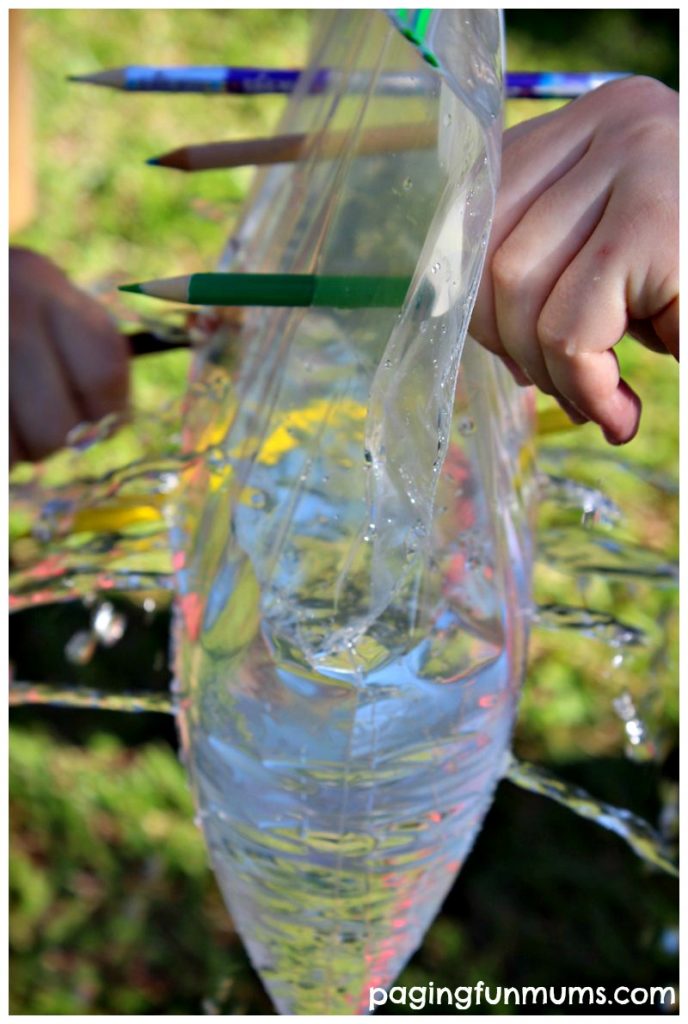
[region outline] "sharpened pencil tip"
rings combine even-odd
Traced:
[[[129,292],[139,294],[145,294],[144,290],[140,284],[135,283],[133,284],[122,285],[118,287],[118,290],[122,292]]]
[[[151,157],[153,158],[149,158],[145,161],[147,165],[158,166],[160,165],[160,158],[156,157]]]

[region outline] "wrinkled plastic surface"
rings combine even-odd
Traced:
[[[433,38],[447,72],[433,91],[401,98],[375,91],[378,72],[434,74],[381,12],[320,13],[309,69],[341,68],[337,86],[309,96],[307,78],[290,102],[279,132],[345,130],[351,141],[341,158],[274,167],[260,174],[240,228],[220,263],[225,270],[412,275],[403,310],[245,309],[216,349],[198,361],[188,398],[186,447],[209,452],[187,472],[184,502],[172,525],[179,593],[175,648],[180,733],[214,869],[250,956],[281,1013],[355,1013],[367,1010],[369,986],[388,986],[419,944],[474,841],[505,763],[525,657],[530,571],[530,412],[498,361],[465,338],[493,209],[501,119],[500,28],[496,11],[436,11]],[[438,145],[422,150],[356,157],[361,132],[399,122],[437,123]],[[371,72],[370,89],[347,93],[349,72]]]

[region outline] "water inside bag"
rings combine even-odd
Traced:
[[[215,872],[252,960],[281,1013],[364,1011],[370,985],[389,985],[421,940],[470,849],[503,768],[524,664],[531,552],[528,522],[530,412],[521,394],[479,349],[463,350],[467,321],[483,260],[496,183],[494,133],[499,129],[499,25],[495,11],[474,15],[461,32],[472,32],[495,105],[490,113],[466,106],[438,76],[436,90],[404,103],[406,121],[437,124],[438,144],[425,150],[356,157],[360,135],[399,120],[399,104],[375,92],[374,75],[389,69],[425,72],[421,58],[380,14],[347,14],[327,19],[309,65],[374,72],[369,92],[349,96],[343,75],[340,90],[295,97],[280,131],[346,131],[350,142],[340,159],[267,171],[249,204],[244,248],[226,264],[235,270],[406,275],[413,280],[403,309],[246,311],[234,405],[213,467],[196,466],[171,532],[177,565],[176,669],[182,739]],[[216,411],[199,405],[187,411],[187,445],[197,451]],[[458,406],[451,418],[460,360]]]
[[[293,1013],[355,1013],[367,1008],[368,987],[389,985],[420,942],[473,843],[500,777],[510,767],[509,748],[531,620],[532,523],[542,483],[533,473],[532,407],[495,360],[464,337],[480,271],[494,197],[501,94],[499,22],[495,12],[443,12],[449,77],[403,104],[406,120],[438,124],[438,144],[429,150],[356,157],[361,132],[399,122],[399,100],[376,92],[375,75],[391,69],[427,76],[428,66],[378,12],[323,15],[308,67],[340,67],[337,88],[309,96],[306,79],[288,107],[280,132],[344,130],[350,142],[339,158],[272,168],[259,174],[241,226],[220,262],[224,270],[407,274],[413,282],[403,310],[252,310],[196,360],[184,407],[182,451],[119,468],[91,483],[89,510],[68,487],[44,514],[46,557],[14,579],[15,606],[115,591],[176,595],[175,699],[182,744],[213,866],[238,929],[278,1009]],[[582,626],[618,637],[623,624],[589,615]],[[349,95],[346,76],[372,71],[369,92]],[[121,535],[98,524],[97,510],[119,509]],[[576,573],[590,545],[572,551],[549,533]],[[614,512],[587,492],[585,498],[602,518]],[[609,571],[624,560],[605,548]],[[82,540],[64,543],[76,520]],[[562,624],[569,612],[540,611]]]

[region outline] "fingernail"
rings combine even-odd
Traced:
[[[628,443],[636,436],[640,423],[642,404],[639,397],[624,380],[620,380],[617,390],[608,405],[608,414],[606,418],[616,424],[616,429],[600,425],[606,440],[612,445],[620,445]]]
[[[614,446],[620,446],[628,442],[627,440],[621,439],[617,436],[602,426],[602,431],[606,441],[610,444]]]

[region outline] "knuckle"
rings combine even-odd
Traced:
[[[636,114],[646,111],[651,111],[656,114],[662,111],[673,112],[678,111],[678,94],[660,81],[645,75],[632,75],[612,82],[602,87],[609,96],[614,96],[615,102],[619,102],[633,110]]]
[[[664,84],[649,78],[639,76],[610,83],[618,89],[617,99],[619,112],[618,129],[624,136],[625,146],[637,146],[639,156],[656,152],[664,154],[662,161],[665,172],[669,170],[670,155],[674,150],[678,158],[678,95]]]
[[[536,335],[541,348],[546,353],[550,353],[570,359],[575,358],[575,345],[570,342],[562,330],[560,320],[557,314],[543,310],[536,325]]]
[[[511,246],[506,242],[497,249],[493,257],[491,267],[492,277],[496,288],[502,293],[508,296],[518,296],[524,285],[525,277],[522,262]]]

